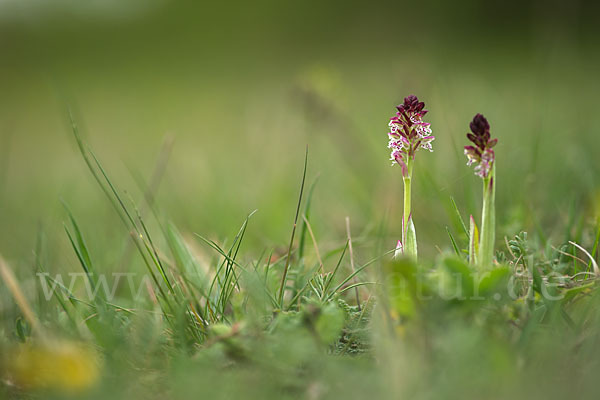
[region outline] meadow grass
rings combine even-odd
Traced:
[[[74,138],[84,163],[121,222],[115,229],[127,232],[132,246],[120,249],[125,256],[132,248],[144,267],[137,292],[99,267],[76,217],[65,203],[65,233],[83,273],[82,281],[68,288],[62,276],[48,273],[43,258],[43,235],[37,238],[35,269],[39,280],[26,296],[7,262],[2,260],[3,296],[14,298],[15,306],[6,316],[2,339],[3,395],[8,398],[38,397],[117,398],[190,398],[194,396],[260,398],[397,398],[534,397],[559,398],[569,394],[574,384],[581,395],[593,396],[597,391],[593,372],[598,365],[598,294],[595,283],[599,272],[593,255],[597,251],[600,226],[581,234],[590,251],[571,241],[556,248],[522,233],[497,246],[497,265],[484,273],[468,263],[470,233],[455,201],[451,199],[453,216],[461,228],[455,235],[447,228],[451,248],[433,262],[416,262],[411,258],[391,260],[393,250],[382,233],[372,232],[377,256],[361,264],[353,259],[364,238],[351,238],[350,229],[321,255],[320,245],[311,226],[311,206],[319,191],[316,181],[305,190],[309,156],[307,148],[300,180],[289,244],[286,250],[266,249],[255,257],[243,257],[243,242],[255,212],[250,213],[229,243],[209,239],[198,233],[185,237],[150,200],[152,192],[138,204],[112,180],[101,162],[79,135],[76,122],[71,118]],[[205,246],[211,253],[196,253],[196,246]]]
[[[67,81],[88,91],[70,114],[46,92],[35,98],[37,119],[27,115],[28,94],[37,93],[34,84],[7,86],[15,105],[2,108],[1,114],[16,114],[17,132],[3,149],[13,148],[10,174],[2,175],[2,284],[0,288],[0,395],[6,398],[349,398],[530,398],[597,397],[599,293],[596,289],[599,238],[598,165],[594,160],[599,118],[593,113],[599,81],[593,76],[594,51],[571,53],[568,62],[514,51],[491,53],[474,61],[465,54],[444,57],[444,44],[430,44],[419,54],[427,68],[417,83],[404,80],[415,71],[398,60],[383,66],[380,48],[362,61],[340,57],[327,65],[281,66],[279,74],[252,84],[255,73],[224,85],[190,73],[138,104],[107,105],[113,90],[124,87],[147,94],[156,86],[143,86],[116,69],[108,80],[87,82],[89,76],[76,74]],[[387,117],[408,85],[428,102],[437,152],[419,157],[412,187],[412,210],[419,234],[419,262],[391,258],[402,231],[402,184],[398,171],[387,166],[385,130]],[[499,262],[485,275],[467,262],[468,253],[475,254],[475,223],[481,207],[480,182],[466,166],[462,151],[469,119],[480,110],[489,118],[498,139],[495,259]],[[249,103],[240,111],[247,124],[233,140],[228,131],[240,102]],[[161,136],[164,125],[179,130],[174,147]],[[30,145],[27,131],[51,132]],[[510,56],[524,61],[518,69],[505,60]],[[177,107],[164,107],[178,96]],[[573,102],[565,113],[565,97]],[[465,70],[465,58],[474,64]]]

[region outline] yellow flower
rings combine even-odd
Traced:
[[[100,373],[99,359],[94,351],[81,344],[69,342],[58,342],[54,343],[23,344],[14,349],[8,360],[7,368],[10,379],[17,386],[34,389],[44,388],[70,392],[79,392],[91,387],[98,381]]]

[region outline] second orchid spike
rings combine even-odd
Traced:
[[[464,152],[468,159],[467,165],[477,164],[475,168],[475,174],[485,179],[490,173],[493,164],[495,160],[495,154],[493,148],[497,143],[497,139],[490,139],[490,126],[484,115],[477,113],[470,124],[471,133],[467,133],[467,137],[474,145],[469,145],[464,147]]]

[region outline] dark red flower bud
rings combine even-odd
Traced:
[[[475,116],[470,124],[470,128],[473,133],[478,136],[483,137],[486,133],[489,134],[490,126],[487,120],[483,115],[478,113]]]
[[[428,111],[423,109],[425,105],[424,102],[420,102],[416,95],[411,95],[405,98],[404,97],[404,102],[396,107],[400,113],[406,113],[410,114],[415,113],[421,116],[425,115]]]
[[[495,159],[495,154],[492,149],[497,143],[497,139],[490,139],[490,126],[484,115],[477,113],[470,124],[471,133],[467,133],[467,138],[476,146],[465,146],[464,151],[468,159],[467,165],[478,164],[475,169],[476,174],[483,178],[487,177]]]
[[[472,142],[475,144],[477,144],[478,138],[474,135],[470,133],[467,133],[467,138]]]

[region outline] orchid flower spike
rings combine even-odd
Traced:
[[[436,138],[431,134],[432,132],[429,123],[423,121],[422,118],[428,111],[424,109],[424,102],[420,102],[415,95],[410,95],[404,99],[404,103],[396,107],[397,109],[396,115],[392,117],[389,123],[390,131],[388,134],[389,140],[388,147],[391,151],[391,157],[392,165],[397,164],[402,168],[403,176],[407,176],[408,172],[407,167],[408,159],[413,160],[416,152],[420,147],[428,150],[433,151],[431,142]]]
[[[497,144],[498,139],[490,139],[490,126],[484,115],[477,113],[470,124],[471,133],[467,133],[467,137],[475,146],[464,146],[464,152],[468,159],[467,166],[477,164],[474,170],[475,174],[483,178],[487,178],[492,168],[495,158],[495,154],[492,148]]]
[[[431,142],[435,139],[429,124],[422,119],[428,111],[424,109],[425,105],[414,94],[404,98],[404,103],[397,106],[397,113],[389,122],[390,131],[388,135],[389,140],[388,147],[391,151],[392,165],[397,164],[401,166],[404,189],[403,197],[402,240],[398,241],[395,252],[395,256],[402,254],[417,259],[417,245],[415,228],[411,215],[411,188],[415,153],[421,148],[433,151]]]
[[[471,133],[467,133],[467,137],[474,145],[464,146],[464,152],[468,159],[467,165],[471,165],[476,164],[474,171],[476,175],[483,179],[483,200],[482,207],[481,228],[477,236],[477,229],[473,221],[471,232],[470,242],[475,245],[470,248],[469,259],[473,264],[477,264],[484,268],[492,267],[494,260],[495,228],[495,189],[496,185],[495,174],[495,153],[493,148],[497,143],[498,139],[491,139],[490,132],[490,125],[484,116],[477,113],[470,124]],[[478,254],[475,250],[477,243],[477,237],[479,235]]]

